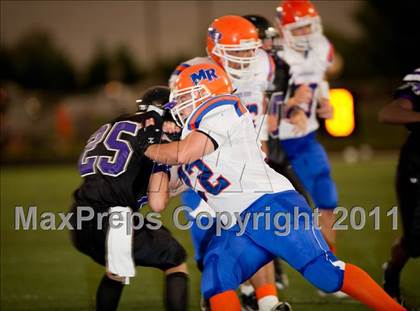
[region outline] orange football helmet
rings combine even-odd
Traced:
[[[210,57],[223,67],[231,79],[242,79],[251,78],[255,68],[254,64],[256,61],[256,51],[261,45],[261,41],[258,36],[258,32],[255,26],[246,19],[240,16],[228,15],[215,19],[208,28],[207,41],[207,52]]]
[[[170,96],[170,105],[169,107],[173,118],[179,127],[183,127],[187,118],[193,110],[210,97],[225,94],[231,94],[233,90],[230,80],[224,70],[216,64],[206,63],[191,66],[182,71],[176,80]]]
[[[286,44],[297,51],[305,51],[311,48],[311,44],[322,35],[322,30],[321,21],[314,5],[308,0],[284,0],[276,10],[276,17],[278,28],[282,31]],[[310,34],[294,35],[293,30],[304,27],[306,26],[310,26]]]

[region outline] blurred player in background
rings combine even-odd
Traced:
[[[98,287],[96,297],[96,310],[116,310],[123,290],[124,284],[128,284],[129,277],[135,277],[135,266],[155,267],[165,272],[166,277],[165,292],[165,302],[166,310],[178,311],[187,311],[188,276],[185,262],[186,254],[184,249],[164,227],[157,228],[155,223],[146,218],[140,227],[138,216],[131,221],[131,214],[148,202],[152,210],[159,212],[166,207],[168,196],[169,168],[165,165],[158,165],[144,156],[144,148],[155,141],[159,142],[161,137],[160,124],[147,127],[143,126],[146,119],[160,120],[160,115],[164,112],[163,105],[169,101],[169,89],[165,87],[153,87],[146,91],[139,105],[139,111],[130,115],[124,115],[104,125],[91,136],[79,161],[79,170],[83,180],[82,184],[74,193],[72,224],[75,229],[81,218],[76,218],[78,207],[90,207],[94,210],[89,221],[85,220],[80,229],[72,231],[72,241],[77,249],[90,257],[96,262],[106,267],[106,272]],[[109,221],[112,213],[121,219],[117,224],[111,225]],[[90,213],[86,212],[80,216],[88,217]],[[105,217],[101,217],[100,213],[109,213]],[[102,226],[98,229],[98,221]]]
[[[284,99],[283,88],[283,84],[289,79],[288,70],[284,70],[289,66],[279,57],[278,52],[282,49],[278,32],[276,30],[266,18],[256,15],[246,15],[244,17],[254,24],[258,31],[259,37],[261,39],[263,49],[271,56],[274,61],[275,67],[275,71],[274,76],[265,92],[270,104],[268,108],[271,112],[267,116],[267,127],[271,127],[276,132],[281,118],[279,118],[281,111],[277,112]],[[305,189],[295,174],[291,165],[279,142],[277,133],[270,131],[269,140],[269,149],[268,162],[271,167],[291,180],[294,186],[307,200],[310,205],[312,201],[309,194]],[[288,118],[283,120],[293,125],[296,131],[302,130],[306,130],[308,119],[305,112],[301,108],[291,112]],[[270,124],[272,122],[275,124]]]
[[[288,122],[280,122],[278,129],[278,136],[295,172],[314,201],[315,206],[321,210],[320,223],[324,237],[333,253],[335,253],[336,235],[333,226],[335,219],[333,211],[337,204],[337,193],[335,184],[330,176],[330,168],[326,152],[316,138],[316,130],[320,127],[317,118],[328,119],[333,117],[333,109],[328,98],[329,89],[328,84],[325,80],[326,71],[333,62],[333,47],[322,32],[321,20],[313,4],[309,1],[284,0],[277,9],[277,24],[282,36],[283,48],[278,52],[278,56],[284,63],[283,69],[288,77],[277,85],[277,91],[284,93],[284,104],[282,108],[282,118],[287,118],[293,111],[302,110],[306,113],[308,120],[305,130],[299,132]],[[338,293],[336,296],[341,297]]]
[[[251,114],[258,137],[257,145],[261,142],[263,151],[267,154],[268,150],[267,142],[268,136],[266,122],[267,97],[265,93],[273,81],[275,67],[272,58],[265,50],[260,48],[261,44],[257,30],[254,25],[243,17],[230,15],[215,19],[208,28],[207,43],[207,57],[197,57],[182,63],[176,69],[170,78],[169,85],[173,87],[177,78],[185,69],[197,64],[217,64],[222,66],[230,80],[237,95]],[[274,268],[271,262],[251,279],[252,286],[244,283],[241,287],[241,298],[245,307],[249,310],[268,310],[278,302],[274,278]],[[202,265],[202,258],[207,245],[214,231],[200,229],[194,224],[191,229],[193,242],[195,250],[195,256],[199,269]],[[190,189],[182,194],[182,203],[195,211],[193,217],[203,210],[207,211],[208,207],[196,191]]]
[[[258,15],[244,15],[243,17],[252,23],[256,28],[258,32],[258,36],[261,40],[262,48],[273,56],[278,49],[280,48],[278,38],[279,40],[279,34],[277,30],[265,17]]]
[[[277,55],[281,48],[279,35],[277,31],[269,21],[264,17],[257,15],[246,15],[244,17],[254,24],[258,31],[259,37],[261,39],[263,48],[273,58],[275,65],[275,74],[271,84],[266,91],[266,94],[269,99],[269,114],[267,117],[267,121],[270,134],[268,142],[269,150],[268,159],[267,163],[275,170],[289,179],[297,191],[302,194],[311,206],[313,205],[312,200],[293,170],[292,166],[287,157],[280,143],[278,135],[278,127],[281,120],[280,107],[284,101],[284,95],[281,89],[288,77],[287,71],[288,65]],[[284,122],[288,122],[297,128],[306,129],[308,118],[303,110],[298,109],[292,112]],[[283,271],[280,258],[274,261],[275,269],[275,279],[277,288],[282,290],[289,285],[288,277]]]
[[[380,112],[379,117],[381,122],[399,125],[403,125],[409,130],[409,135],[401,150],[397,171],[396,184],[396,189],[400,212],[402,217],[403,231],[403,236],[396,241],[391,250],[391,257],[388,262],[384,265],[385,270],[384,279],[384,289],[394,298],[401,302],[402,300],[400,289],[400,273],[407,262],[409,258],[416,258],[420,256],[420,68],[418,68],[404,77],[402,84],[396,91],[394,96],[394,100],[383,108]]]
[[[200,64],[191,66],[180,73],[171,92],[174,105],[171,111],[174,117],[183,127],[180,141],[148,146],[144,154],[157,162],[171,165],[180,164],[179,175],[185,184],[199,192],[225,226],[220,233],[212,237],[204,255],[201,291],[205,298],[210,300],[211,311],[239,311],[242,307],[234,290],[274,257],[281,257],[315,286],[328,293],[341,290],[375,310],[384,311],[401,311],[405,309],[396,302],[361,269],[351,264],[339,261],[331,252],[320,232],[312,223],[312,210],[301,195],[296,192],[290,182],[267,165],[264,160],[265,156],[256,142],[257,136],[250,113],[241,103],[240,98],[232,94],[232,86],[225,72],[215,64]],[[289,215],[287,220],[281,221],[282,228],[275,223],[278,213]],[[291,226],[295,220],[294,211],[297,207],[300,216],[296,218],[298,225]],[[242,227],[242,235],[238,220],[243,224],[246,219],[253,219]],[[265,217],[254,217],[262,213]],[[271,310],[280,310],[276,306]]]

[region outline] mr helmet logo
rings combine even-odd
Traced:
[[[213,40],[214,42],[218,42],[221,39],[222,35],[219,31],[216,30],[218,29],[211,27],[209,27],[208,30],[208,32],[210,36]]]
[[[197,72],[195,72],[190,75],[191,79],[195,85],[200,84],[198,83],[202,80],[206,80],[211,81],[218,78],[216,74],[216,73],[215,69],[201,69]]]

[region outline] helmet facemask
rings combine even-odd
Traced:
[[[305,17],[301,18],[296,22],[282,26],[282,30],[286,43],[292,48],[298,51],[303,52],[309,50],[313,47],[315,42],[319,39],[322,34],[322,28],[319,16],[313,17]],[[293,30],[300,28],[305,27],[310,25],[310,33],[302,35],[294,35]]]
[[[171,114],[176,124],[180,127],[185,127],[185,121],[189,116],[194,108],[210,97],[212,94],[205,85],[196,85],[191,87],[187,87],[179,90],[174,89],[171,93],[170,98],[170,104],[169,106]]]
[[[216,42],[214,47],[211,53],[220,58],[223,66],[230,79],[235,80],[248,80],[252,79],[256,71],[256,64],[257,58],[256,53],[258,48],[261,47],[261,41],[252,39],[250,40],[241,40],[241,44],[221,44]],[[238,52],[243,52],[245,51],[249,51],[250,56],[237,56],[231,54]],[[231,66],[235,63],[235,67]]]

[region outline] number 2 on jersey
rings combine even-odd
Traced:
[[[213,173],[209,167],[200,159],[199,159],[185,166],[185,172],[182,166],[179,167],[178,172],[179,176],[188,187],[193,188],[191,181],[188,175],[193,175],[194,169],[198,169],[199,172],[197,176],[197,180],[205,190],[207,192],[213,195],[217,195],[219,194],[228,187],[229,187],[230,183],[226,178],[220,175],[216,178],[216,182],[211,182],[210,180],[213,175]]]
[[[137,134],[138,127],[136,123],[128,121],[123,121],[117,122],[111,128],[111,124],[105,124],[90,137],[84,150],[79,160],[79,170],[82,177],[97,173],[98,169],[102,174],[116,177],[125,172],[129,161],[132,155],[133,151],[129,142],[120,137],[122,133],[125,133],[134,136]],[[114,153],[112,156],[98,155],[89,156],[88,153],[94,150],[102,142],[107,150]]]

